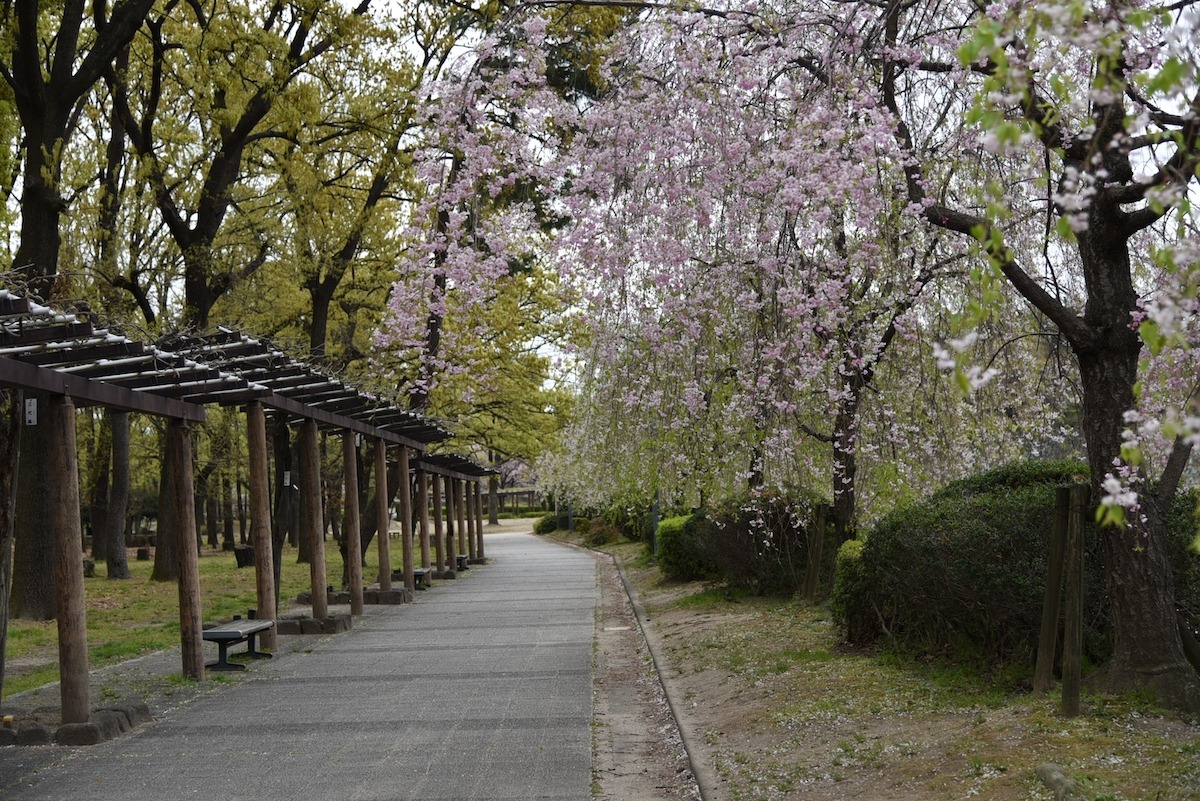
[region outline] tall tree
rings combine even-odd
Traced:
[[[292,126],[277,106],[289,86],[312,64],[353,33],[356,18],[366,14],[371,0],[363,0],[350,10],[328,3],[290,2],[263,7],[231,0],[209,8],[196,3],[169,2],[146,25],[147,44],[131,53],[130,69],[122,74],[110,70],[108,77],[124,127],[142,162],[159,210],[183,260],[183,325],[202,329],[209,325],[213,304],[238,281],[261,267],[268,254],[266,201],[250,186],[239,191],[248,150],[266,139],[291,136]],[[172,98],[187,99],[191,126],[179,126],[180,107],[164,108]],[[227,224],[230,213],[258,206],[260,216],[237,214],[233,231]],[[217,254],[218,240],[227,254]]]
[[[898,139],[912,156],[908,163],[909,196],[929,224],[980,242],[998,278],[1054,323],[1077,359],[1082,385],[1082,424],[1096,501],[1106,481],[1126,470],[1141,490],[1137,512],[1103,529],[1104,554],[1115,630],[1114,654],[1099,676],[1100,685],[1116,691],[1147,687],[1167,704],[1200,710],[1200,678],[1184,657],[1176,622],[1172,570],[1167,560],[1165,517],[1190,455],[1191,441],[1183,435],[1153,481],[1122,450],[1127,414],[1139,408],[1138,388],[1145,352],[1137,325],[1144,318],[1143,281],[1138,271],[1153,264],[1142,232],[1191,213],[1186,197],[1200,167],[1200,94],[1195,83],[1200,56],[1192,45],[1171,46],[1196,23],[1189,8],[1111,2],[980,10],[971,5],[956,14],[964,29],[957,63],[948,59],[942,25],[931,31],[923,6],[891,5],[881,19],[882,101],[895,117]],[[955,97],[951,80],[977,84],[973,107],[952,109],[966,130],[974,124],[986,153],[1006,167],[1008,180],[966,187],[935,165],[946,163],[942,137],[918,108],[917,94]],[[1168,243],[1161,252],[1168,254],[1195,243]],[[1077,281],[1075,294],[1062,287],[1066,276]]]

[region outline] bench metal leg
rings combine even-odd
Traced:
[[[273,658],[273,654],[265,652],[259,651],[256,648],[256,643],[257,633],[253,633],[248,636],[248,640],[247,657],[254,659],[266,659]]]
[[[206,664],[206,668],[216,671],[239,671],[247,668],[243,665],[232,663],[228,661],[228,647],[230,643],[226,641],[217,641],[219,652],[218,662]]]

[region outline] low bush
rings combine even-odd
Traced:
[[[835,580],[830,600],[830,610],[834,622],[845,634],[847,640],[851,642],[871,641],[877,630],[877,625],[866,625],[875,618],[870,606],[873,598],[863,564],[862,555],[865,543],[860,540],[848,540],[841,545],[836,556]]]
[[[583,541],[590,547],[599,547],[617,542],[622,538],[622,531],[615,525],[603,517],[592,518]]]
[[[544,515],[537,520],[533,528],[533,532],[538,535],[545,535],[553,532],[558,529],[558,516],[552,512]]]
[[[995,662],[1030,661],[1035,652],[1043,600],[1056,485],[1088,480],[1086,464],[1067,462],[1020,462],[947,485],[916,506],[887,515],[875,526],[855,559],[853,546],[839,557],[832,612],[850,643],[870,643],[885,633],[909,648]],[[1085,533],[1085,653],[1090,662],[1104,661],[1112,649],[1102,560],[1095,525],[1088,523]],[[1172,533],[1172,559],[1176,566],[1180,604],[1188,604],[1200,593],[1200,558],[1184,554],[1182,527],[1194,532],[1185,510],[1173,514]],[[1194,509],[1194,498],[1180,498],[1176,505],[1181,509]]]
[[[658,566],[665,576],[674,580],[687,581],[712,578],[713,571],[705,560],[705,551],[702,534],[705,523],[702,513],[673,517],[662,520],[659,524],[657,532],[658,554]]]
[[[781,495],[765,494],[735,498],[710,511],[700,537],[703,547],[704,561],[731,588],[747,589],[758,594],[790,595],[800,590],[803,585],[808,558],[808,530],[812,504]]]

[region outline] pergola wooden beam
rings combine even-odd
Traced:
[[[195,422],[202,422],[206,419],[203,407],[191,403],[71,375],[62,372],[25,363],[12,358],[0,357],[0,385],[56,395],[66,395],[78,401],[130,411]]]

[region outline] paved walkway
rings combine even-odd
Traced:
[[[534,799],[580,801],[589,797],[591,774],[592,665],[596,598],[596,568],[591,556],[523,534],[489,534],[486,543],[490,564],[472,569],[462,580],[440,583],[409,606],[376,607],[349,632],[314,640],[311,650],[253,664],[237,682],[164,714],[134,734],[88,748],[5,748],[0,755],[0,798],[7,800],[130,801],[192,798],[279,800]]]

